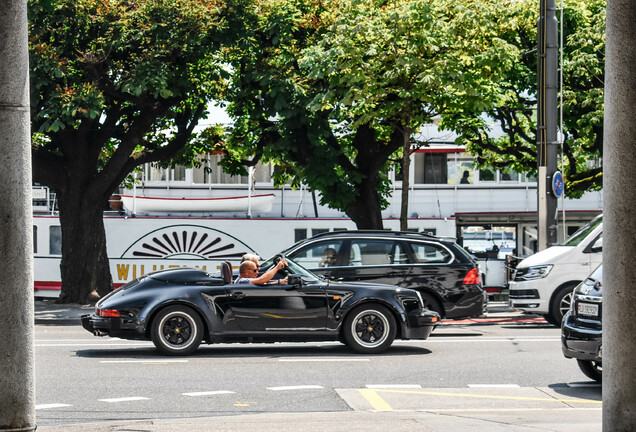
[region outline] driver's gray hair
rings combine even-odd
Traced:
[[[257,262],[260,260],[260,256],[251,253],[247,253],[242,256],[241,263],[245,262],[246,261],[252,261]]]

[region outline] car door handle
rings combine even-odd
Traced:
[[[233,292],[231,295],[232,298],[237,299],[243,299],[245,297],[245,293],[241,292]]]

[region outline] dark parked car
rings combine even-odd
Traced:
[[[444,318],[453,319],[480,316],[486,311],[487,293],[482,289],[480,272],[474,259],[460,246],[454,242],[421,233],[392,231],[336,231],[321,234],[299,242],[287,249],[284,253],[314,273],[332,280],[343,281],[356,281],[384,283],[417,290],[422,296],[426,307],[437,312]]]
[[[111,336],[126,339],[151,339],[160,352],[171,355],[185,355],[193,353],[203,340],[208,343],[302,341],[342,341],[359,353],[378,353],[387,350],[395,339],[426,339],[440,319],[437,313],[424,309],[418,292],[389,285],[345,283],[322,280],[288,258],[288,284],[265,285],[233,284],[231,264],[224,262],[220,273],[212,274],[193,269],[176,269],[153,273],[139,278],[110,293],[98,302],[94,314],[81,316],[83,328],[98,336]],[[262,265],[263,270],[272,265],[271,261]]]
[[[583,282],[576,287],[573,292],[573,298],[570,309],[563,318],[561,329],[562,350],[565,357],[577,359],[578,364],[583,373],[590,378],[598,382],[602,382],[602,264]]]

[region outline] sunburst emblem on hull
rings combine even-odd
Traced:
[[[248,252],[253,252],[247,245],[226,233],[210,228],[191,225],[176,225],[159,229],[149,233],[138,239],[122,254],[121,258],[174,259],[178,258],[201,259],[236,259]]]

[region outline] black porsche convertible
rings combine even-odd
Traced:
[[[288,266],[276,278],[287,276],[287,284],[254,285],[246,284],[234,284],[231,263],[224,262],[219,273],[211,274],[201,270],[184,268],[166,270],[145,275],[119,288],[103,298],[96,305],[95,314],[81,316],[82,326],[95,335],[134,339],[151,340],[161,353],[169,355],[187,355],[193,353],[201,343],[320,341],[342,341],[359,353],[379,353],[387,350],[395,339],[426,339],[439,321],[439,314],[425,309],[418,291],[387,285],[364,283],[341,283],[319,278],[292,260],[287,259]],[[276,260],[272,260],[262,265],[264,270]]]

